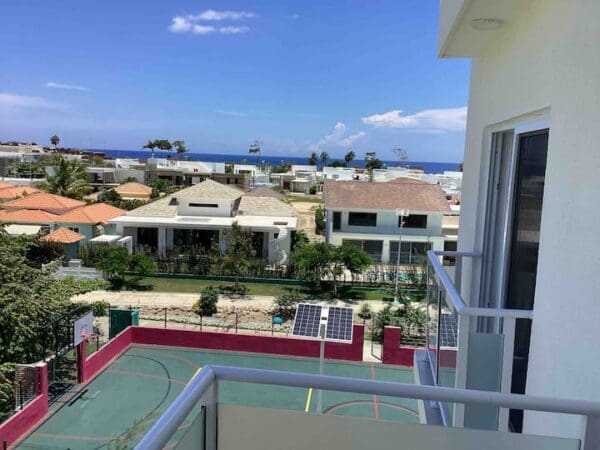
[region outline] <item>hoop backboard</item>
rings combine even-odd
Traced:
[[[80,344],[81,342],[92,334],[93,334],[93,314],[91,311],[79,317],[79,318],[74,321],[73,330],[73,345],[76,346]]]

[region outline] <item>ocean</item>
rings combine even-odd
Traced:
[[[189,160],[213,162],[244,163],[250,164],[263,163],[267,163],[273,166],[286,162],[294,164],[307,164],[307,156],[302,157],[282,156],[272,156],[240,155],[224,154],[202,153],[186,153],[184,159]],[[418,168],[423,169],[425,173],[440,173],[444,171],[459,171],[459,163],[429,162],[410,161],[407,165],[412,168]],[[90,151],[104,154],[114,158],[133,158],[146,159],[150,156],[150,152],[146,150],[114,150],[94,149]],[[156,151],[155,156],[163,158],[174,157],[174,153]],[[364,167],[364,160],[355,159],[352,163],[352,166],[359,167]],[[398,166],[398,161],[384,161],[387,167]],[[344,161],[339,159],[333,159],[329,161],[331,162],[335,160]]]

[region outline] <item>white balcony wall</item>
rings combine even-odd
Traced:
[[[550,117],[550,130],[531,346],[527,392],[534,395],[600,400],[600,360],[597,356],[598,320],[600,316],[600,249],[597,225],[600,221],[600,184],[599,180],[600,162],[598,127],[600,120],[600,61],[598,45],[600,41],[600,2],[585,0],[533,0],[521,3],[516,19],[506,23],[502,36],[491,43],[484,58],[473,60],[467,131],[459,244],[459,250],[482,250],[483,222],[490,148],[489,127],[507,121],[523,119],[536,111],[545,110]],[[581,418],[527,412],[525,419],[525,432],[577,436],[581,431]],[[479,275],[467,269],[463,280],[465,287]]]

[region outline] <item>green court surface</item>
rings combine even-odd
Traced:
[[[115,449],[130,448],[166,409],[196,372],[203,366],[210,364],[302,372],[317,374],[319,370],[318,359],[260,355],[248,353],[213,351],[144,345],[133,345],[90,383],[83,386],[20,444],[18,449]],[[317,390],[235,382],[219,382],[219,403],[317,412]],[[327,391],[323,395],[323,413],[399,421],[405,423],[418,423],[417,405],[415,400]],[[324,372],[328,375],[413,383],[413,375],[410,369],[364,363],[350,363],[326,361]],[[198,410],[192,412],[171,442],[174,447],[198,414]]]

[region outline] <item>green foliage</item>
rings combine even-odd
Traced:
[[[358,313],[358,317],[364,320],[368,320],[371,319],[373,314],[370,305],[367,303],[363,303],[360,308]]]
[[[38,240],[29,245],[26,255],[29,264],[35,267],[40,268],[44,265],[64,258],[65,254],[65,250],[63,246],[57,243],[47,242],[41,242]]]
[[[280,164],[275,166],[271,169],[271,173],[286,173],[290,171],[291,169],[292,164],[290,163],[282,163]]]
[[[312,152],[308,159],[308,163],[309,165],[316,166],[318,162],[318,156],[316,152]]]
[[[425,335],[426,317],[426,313],[423,308],[419,307],[419,304],[408,303],[395,307],[388,304],[374,316],[375,322],[373,340],[377,342],[381,342],[383,335],[383,328],[386,326],[394,326],[402,328],[402,335],[421,336]]]
[[[329,159],[329,155],[328,152],[324,151],[322,151],[320,155],[320,159],[323,165],[327,165],[326,164]]]
[[[349,167],[356,156],[354,151],[350,150],[344,157],[344,160]]]
[[[149,185],[152,189],[151,198],[159,198],[161,194],[171,194],[177,190],[173,184],[171,180],[156,178],[150,182]]]
[[[180,157],[189,151],[185,145],[185,142],[181,140],[175,140],[177,141],[173,141],[172,145],[175,149],[177,155]]]
[[[113,288],[119,288],[125,283],[125,272],[134,272],[138,277],[151,276],[155,274],[155,263],[144,253],[129,254],[128,250],[124,247],[118,247],[114,248],[106,247],[101,247],[96,254],[97,259],[94,267],[103,272],[105,276],[112,285]]]
[[[309,188],[309,194],[312,195],[316,195],[317,193],[317,186],[313,184]]]
[[[377,156],[375,152],[367,152],[364,157],[365,163],[365,168],[371,171],[374,169],[379,169],[383,168],[383,163]]]
[[[98,196],[98,202],[109,204],[115,207],[123,209],[128,211],[139,207],[147,203],[142,200],[123,200],[119,193],[112,189],[105,191],[101,192]]]
[[[60,140],[60,138],[56,135],[54,135],[50,137],[50,140],[51,144],[55,146],[55,147],[59,144]]]
[[[203,289],[201,293],[200,298],[194,303],[193,308],[194,313],[198,315],[203,317],[207,316],[211,316],[217,313],[217,306],[219,295],[219,289],[212,286],[208,286]]]
[[[15,399],[13,391],[13,383],[15,366],[11,363],[4,364],[0,364],[0,423],[1,423],[10,417],[12,411],[15,405]]]
[[[234,296],[245,297],[248,293],[248,289],[246,285],[239,283],[235,283],[230,285],[226,285],[222,284],[218,286],[218,289],[221,294],[229,296]]]
[[[325,213],[324,209],[320,206],[315,210],[315,222],[316,230],[315,230],[317,234],[324,234],[325,230]]]
[[[309,243],[309,239],[305,231],[301,229],[292,232],[292,237],[291,248],[292,252],[297,246],[303,245]]]
[[[321,284],[324,277],[329,277],[333,283],[333,294],[337,296],[337,281],[346,269],[351,272],[352,276],[362,272],[373,263],[370,257],[360,248],[344,244],[338,247],[331,244],[319,242],[310,242],[310,243],[299,246],[292,252],[291,260],[298,276],[310,282]]]
[[[224,273],[235,277],[235,284],[239,285],[238,278],[247,274],[251,263],[251,259],[256,256],[256,252],[253,241],[252,233],[248,231],[244,231],[238,224],[234,222],[231,228],[224,232],[224,238],[227,244],[226,250],[222,253],[222,264]]]
[[[274,299],[274,302],[272,310],[273,315],[280,316],[284,321],[293,319],[295,314],[296,308],[298,303],[306,302],[306,295],[298,289],[289,288],[286,289]]]
[[[68,160],[61,157],[57,165],[54,166],[54,175],[48,176],[45,182],[38,183],[39,188],[50,193],[77,199],[81,199],[85,195],[89,193],[92,189],[88,183],[84,165],[79,160]]]

